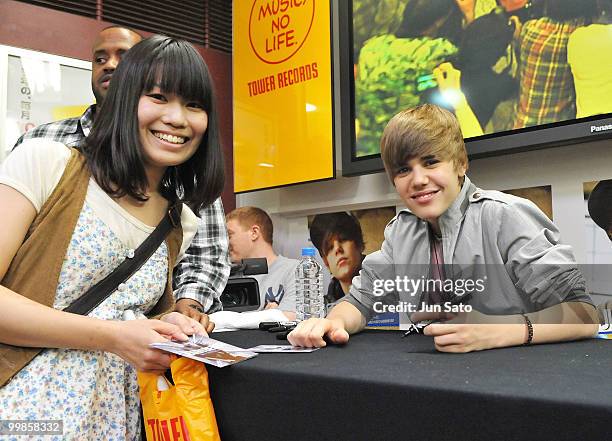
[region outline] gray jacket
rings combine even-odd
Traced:
[[[478,190],[466,176],[460,195],[439,219],[442,238],[446,282],[450,283],[452,297],[485,314],[506,315],[537,311],[565,301],[581,301],[593,304],[585,291],[585,281],[577,266],[570,246],[560,243],[560,234],[556,226],[531,201],[496,191]],[[426,221],[420,219],[405,208],[387,225],[382,249],[365,257],[360,274],[354,278],[347,301],[356,306],[368,320],[373,314],[375,301],[394,305],[399,301],[420,305],[423,300],[425,281],[429,280],[430,244],[430,230]],[[384,290],[381,280],[392,280]],[[400,322],[407,323],[406,315],[400,313]]]

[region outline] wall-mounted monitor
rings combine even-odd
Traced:
[[[340,67],[343,170],[345,176],[376,172],[383,169],[379,147],[380,136],[389,119],[401,110],[428,102],[438,104],[456,113],[463,131],[469,156],[474,158],[556,146],[596,139],[612,137],[612,55],[612,0],[532,0],[480,0],[476,2],[458,2],[451,0],[348,0],[338,2],[338,30]]]

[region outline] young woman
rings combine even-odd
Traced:
[[[29,141],[10,155],[0,168],[0,277],[0,379],[0,420],[63,420],[63,439],[138,439],[140,429],[138,392],[134,368],[146,371],[164,371],[171,361],[167,354],[149,348],[149,344],[205,331],[199,323],[177,313],[166,314],[172,305],[171,270],[196,233],[197,221],[194,211],[218,198],[223,186],[223,173],[211,79],[203,59],[189,43],[156,35],[135,45],[125,56],[115,72],[107,97],[98,112],[83,155],[58,143],[41,139]],[[86,317],[60,311],[120,265],[145,240],[177,199],[183,202],[180,226],[175,227],[147,262]],[[27,353],[29,348],[46,348],[16,373],[11,370],[14,352]],[[140,314],[161,314],[158,320],[121,321],[125,310]]]

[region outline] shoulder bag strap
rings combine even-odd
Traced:
[[[182,203],[176,202],[168,211],[165,216],[155,229],[135,251],[132,258],[128,257],[116,268],[112,272],[64,309],[63,311],[82,315],[87,315],[100,304],[125,281],[141,268],[141,267],[157,249],[161,243],[166,237],[172,228],[180,226]]]

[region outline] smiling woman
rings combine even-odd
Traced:
[[[169,276],[189,245],[199,223],[194,211],[218,198],[223,186],[223,168],[210,75],[204,61],[190,43],[156,35],[133,46],[123,57],[114,74],[103,103],[96,111],[94,124],[82,153],[47,139],[30,139],[11,153],[0,167],[0,204],[10,215],[0,217],[0,311],[12,311],[0,321],[0,419],[15,420],[33,419],[64,420],[63,435],[65,439],[139,439],[140,423],[135,370],[162,372],[170,365],[170,356],[148,345],[173,339],[186,340],[189,334],[206,332],[199,322],[175,312],[167,314],[173,305],[172,281]],[[92,287],[112,273],[120,264],[133,258],[172,205],[181,206],[180,222],[173,218],[171,231],[143,265],[120,284],[99,294],[101,302],[84,316],[64,312],[67,306],[87,295]],[[160,320],[122,320],[126,311],[160,317]]]
[[[87,142],[87,158],[93,174],[106,192],[115,196],[127,195],[139,201],[146,200],[145,192],[151,185],[165,197],[174,197],[178,194],[183,195],[183,200],[196,210],[213,201],[223,188],[223,163],[218,138],[217,122],[212,83],[208,69],[198,52],[188,43],[161,36],[154,36],[134,46],[123,58],[131,63],[121,63],[114,74],[112,84]],[[185,138],[182,143],[176,138]]]

